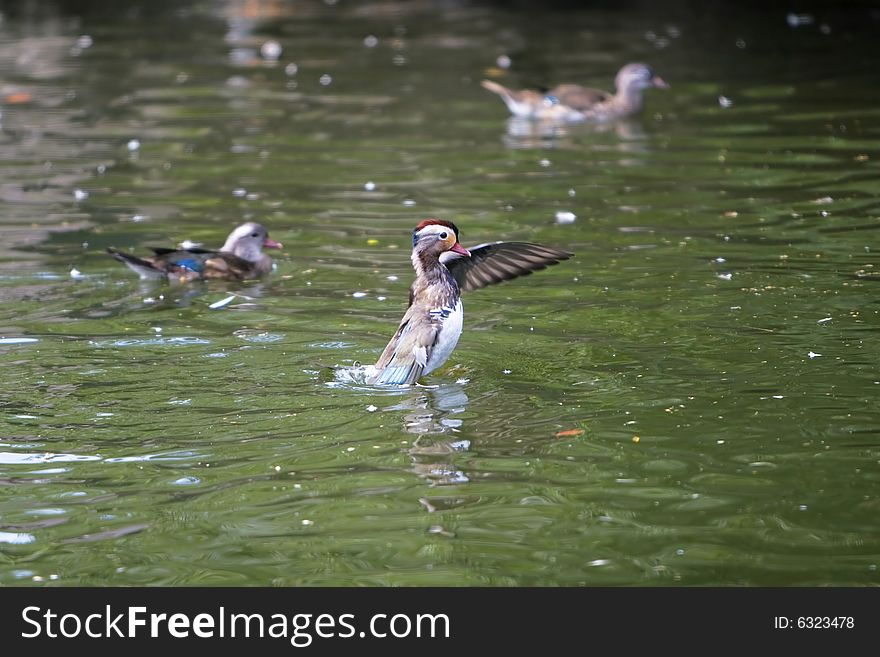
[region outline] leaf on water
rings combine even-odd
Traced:
[[[585,433],[585,429],[569,429],[565,430],[561,430],[554,435],[557,437],[572,437],[579,436]]]
[[[21,104],[29,102],[32,100],[32,94],[28,92],[13,92],[5,95],[4,102],[7,104]]]

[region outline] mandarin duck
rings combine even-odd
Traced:
[[[152,248],[154,256],[140,257],[128,254],[111,247],[106,250],[116,259],[124,263],[142,278],[166,278],[170,281],[188,282],[193,280],[216,279],[239,281],[261,277],[272,270],[272,259],[262,252],[263,248],[282,249],[282,244],[269,238],[267,228],[252,221],[237,226],[229,235],[224,245],[219,250],[209,250],[196,247],[182,248]]]
[[[652,87],[666,89],[670,86],[652,71],[649,66],[639,63],[630,63],[621,68],[615,79],[616,94],[572,84],[562,84],[546,92],[531,90],[514,91],[490,80],[481,81],[482,86],[500,96],[512,114],[518,117],[533,119],[549,119],[561,121],[611,121],[632,116],[641,111],[643,103],[643,91]]]
[[[451,355],[462,332],[463,320],[462,293],[532,273],[570,258],[573,254],[556,248],[523,242],[501,242],[482,244],[466,250],[459,242],[459,230],[452,222],[427,218],[414,228],[411,259],[416,275],[409,294],[409,305],[397,331],[373,367],[367,368],[366,379],[367,384],[409,385],[441,366]]]

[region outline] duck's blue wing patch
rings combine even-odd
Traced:
[[[180,258],[173,262],[174,265],[197,273],[202,273],[205,268],[204,262],[194,258]]]

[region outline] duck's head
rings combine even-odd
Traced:
[[[616,77],[615,81],[616,87],[619,93],[625,93],[635,91],[639,91],[653,87],[665,89],[670,87],[663,79],[656,75],[650,67],[641,63],[630,63],[621,68]]]
[[[263,248],[281,249],[283,245],[269,237],[267,229],[261,224],[254,222],[247,222],[235,228],[228,237],[221,251],[231,253],[250,262],[257,262],[261,257]]]
[[[470,256],[469,252],[459,244],[459,230],[455,224],[448,221],[436,219],[425,219],[416,226],[413,232],[413,256],[433,255],[439,258],[441,254],[448,252],[456,253],[462,256]]]

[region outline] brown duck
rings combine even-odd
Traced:
[[[154,256],[140,257],[129,254],[112,247],[107,249],[112,256],[125,264],[142,278],[165,279],[175,282],[187,282],[196,280],[217,279],[236,281],[258,278],[270,272],[272,268],[272,259],[262,252],[263,248],[280,249],[282,244],[270,239],[266,227],[254,222],[248,222],[238,226],[231,232],[223,246],[217,250],[209,250],[198,248],[153,248]]]
[[[452,222],[435,219],[426,219],[418,224],[413,232],[413,247],[411,259],[416,275],[410,290],[409,306],[397,330],[375,365],[366,369],[367,384],[404,385],[415,384],[423,376],[441,366],[451,355],[462,332],[463,320],[462,291],[470,291],[532,273],[570,258],[573,254],[556,248],[523,242],[500,242],[484,244],[466,249],[459,243],[459,230]]]
[[[669,88],[668,84],[653,72],[649,66],[639,63],[630,63],[621,68],[615,79],[616,94],[572,84],[562,84],[546,92],[531,90],[514,91],[490,80],[485,80],[481,83],[483,87],[499,95],[513,114],[518,117],[533,119],[547,119],[563,121],[611,121],[632,116],[641,111],[643,104],[643,90],[650,88]]]

